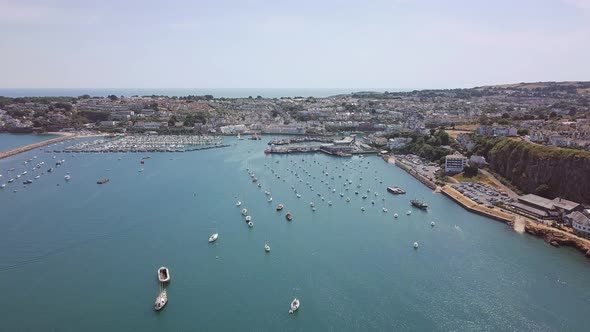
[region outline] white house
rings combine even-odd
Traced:
[[[454,154],[452,155],[447,155],[445,158],[445,172],[448,173],[458,173],[462,172],[467,163],[467,158],[464,156],[460,154]]]

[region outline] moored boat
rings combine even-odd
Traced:
[[[412,206],[425,210],[428,208],[428,205],[424,202],[420,200],[414,199],[410,201]]]
[[[218,238],[219,233],[218,235],[218,233],[214,233],[209,237],[208,242],[210,243],[215,242]]]
[[[168,299],[167,300],[167,295],[166,290],[162,290],[157,297],[155,301],[155,304],[154,308],[156,311],[160,311],[167,303]]]
[[[97,184],[104,184],[109,182],[110,180],[107,178],[103,178],[99,180],[98,179]]]
[[[279,211],[283,210],[284,207],[283,204],[278,204],[276,208],[277,211]]]
[[[270,252],[270,247],[268,243],[265,243],[264,250],[265,248],[265,252]]]
[[[292,214],[289,212],[287,212],[286,216],[285,216],[288,221],[291,221],[292,219]]]
[[[406,192],[402,189],[398,187],[387,187],[387,191],[393,194],[399,195],[397,194],[405,194]]]
[[[160,267],[158,270],[158,280],[163,283],[169,282],[170,280],[170,275],[169,271],[167,267]]]
[[[300,301],[296,298],[294,298],[292,302],[290,307],[289,314],[292,314],[298,310],[300,306]]]

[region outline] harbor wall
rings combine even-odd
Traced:
[[[57,138],[51,139],[44,141],[31,144],[2,152],[0,152],[0,159],[8,158],[17,154],[46,146],[52,144],[56,143],[75,138],[78,136],[76,135],[66,135]]]
[[[436,184],[433,182],[427,179],[418,173],[410,167],[396,160],[394,160],[394,165],[402,169],[415,178],[431,189],[434,190],[436,189]]]

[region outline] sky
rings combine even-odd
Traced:
[[[495,84],[542,81],[590,80],[590,0],[299,0],[293,1],[271,0],[116,0],[87,1],[79,0],[0,0],[0,88],[385,88],[412,89],[468,87]]]

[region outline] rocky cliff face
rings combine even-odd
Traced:
[[[491,169],[505,178],[526,193],[535,193],[550,198],[559,197],[585,204],[590,204],[590,152],[543,146],[506,138],[498,141],[488,153],[487,158]]]

